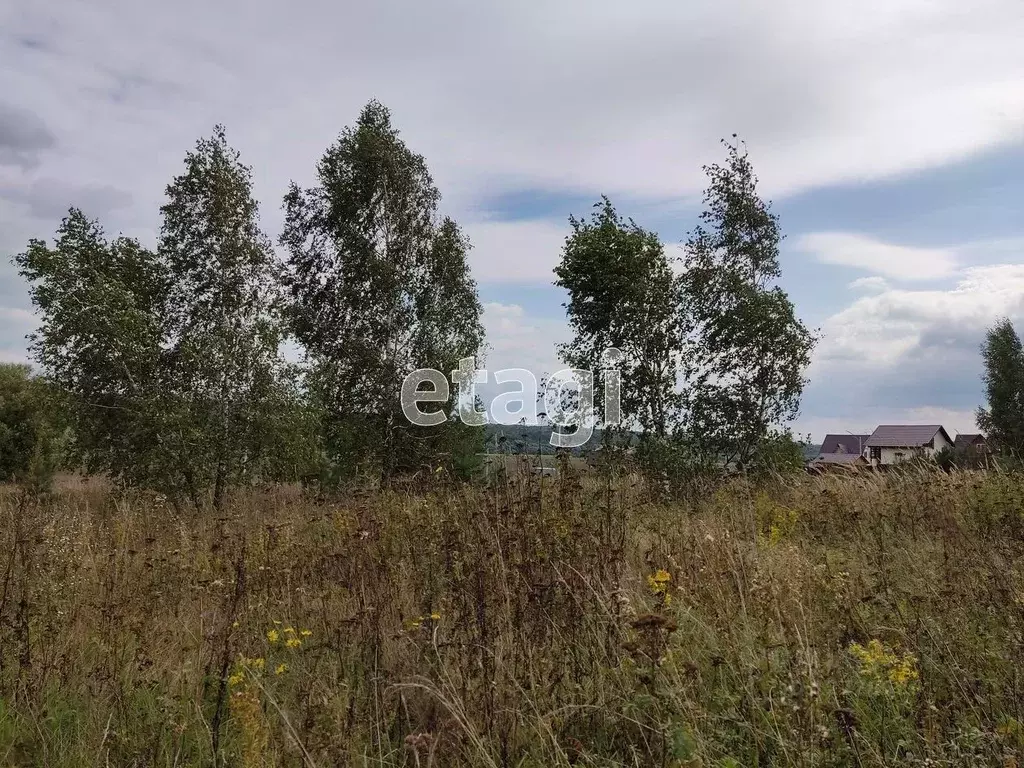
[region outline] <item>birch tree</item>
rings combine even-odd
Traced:
[[[385,484],[395,472],[430,455],[430,444],[444,429],[429,431],[406,424],[400,408],[401,384],[413,369],[431,367],[447,373],[455,368],[459,358],[477,354],[482,343],[481,308],[466,259],[469,244],[453,220],[438,218],[439,194],[423,158],[408,148],[392,124],[388,109],[372,101],[324,154],[317,167],[317,185],[305,190],[293,183],[285,199],[286,223],[280,242],[289,254],[285,282],[289,295],[291,328],[308,355],[311,388],[325,412],[325,438],[336,470],[343,472],[361,464],[372,468]]]
[[[704,167],[709,180],[700,222],[687,239],[683,288],[686,321],[691,333],[692,347],[687,370],[687,434],[704,456],[745,465],[755,458],[763,440],[773,432],[782,430],[796,417],[815,337],[796,316],[792,302],[777,282],[780,276],[779,250],[782,234],[778,218],[757,192],[757,179],[748,155],[739,143],[723,142],[727,153],[726,163]]]
[[[590,220],[570,217],[571,234],[566,240],[559,265],[555,267],[556,285],[566,290],[569,299],[565,305],[573,339],[558,348],[562,360],[571,367],[594,372],[595,410],[603,420],[606,371],[605,351],[614,347],[623,354],[619,364],[621,413],[629,426],[662,438],[671,430],[678,413],[680,401],[678,386],[683,337],[680,321],[680,285],[657,235],[619,216],[607,197],[595,205]]]
[[[258,207],[252,195],[251,171],[228,144],[223,126],[216,126],[212,137],[201,139],[185,159],[185,170],[167,186],[158,254],[168,280],[164,319],[168,347],[165,353],[164,389],[176,406],[173,434],[183,456],[188,456],[189,484],[196,488],[212,487],[212,505],[219,510],[229,486],[256,476],[277,433],[269,427],[283,396],[279,385],[284,368],[278,352],[282,333],[277,317],[275,260],[271,244],[258,225]]]

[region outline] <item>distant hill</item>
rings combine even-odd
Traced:
[[[550,437],[553,430],[552,426],[486,424],[485,429],[485,453],[530,454],[555,454],[555,448],[550,443]],[[590,440],[582,448],[572,449],[571,453],[580,454],[593,449],[601,444],[601,431],[596,429]],[[803,448],[804,458],[808,460],[815,458],[820,452],[820,444],[806,444]]]
[[[554,454],[556,449],[550,443],[550,436],[554,430],[551,426],[486,424],[485,429],[485,453],[534,454]],[[601,443],[601,430],[595,430],[590,440],[580,448],[572,449],[572,453],[581,453],[588,450],[592,450]]]

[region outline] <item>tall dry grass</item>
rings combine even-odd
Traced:
[[[901,477],[801,478],[759,490],[738,482],[689,507],[653,502],[636,479],[525,479],[484,489],[454,487],[316,501],[286,490],[236,498],[227,516],[180,516],[159,497],[78,488],[37,500],[8,490],[0,499],[0,765],[641,766],[1018,765],[1024,745],[1024,639],[1024,477],[928,473]]]

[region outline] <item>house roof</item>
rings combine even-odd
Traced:
[[[860,462],[867,463],[862,455],[855,452],[851,453],[836,452],[834,453],[821,454],[810,463],[815,464],[852,464]]]
[[[958,434],[954,441],[954,448],[965,448],[979,443],[984,444],[985,440],[984,436],[980,434]]]
[[[837,434],[826,434],[819,451],[820,455],[841,453],[854,454],[860,453],[867,444],[869,435]]]
[[[948,442],[950,442],[948,434],[941,425],[880,425],[867,440],[866,447],[891,447],[895,448],[910,447],[920,447],[930,442],[940,431]]]

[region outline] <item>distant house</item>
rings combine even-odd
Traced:
[[[807,462],[808,471],[821,472],[836,468],[853,469],[869,465],[866,456],[866,441],[870,435],[858,435],[848,433],[844,434],[827,434],[822,443],[818,454]]]
[[[961,451],[975,450],[983,452],[987,451],[987,444],[984,435],[980,434],[957,434],[954,440],[953,446],[954,450]]]
[[[846,433],[848,434],[827,434],[824,439],[818,455],[841,454],[864,454],[866,451],[866,444],[870,435],[858,435]]]
[[[890,466],[921,457],[932,458],[940,451],[954,444],[942,425],[880,425],[865,442],[868,452],[868,458],[872,466]]]
[[[868,467],[869,463],[863,454],[853,453],[836,452],[827,454],[821,454],[809,462],[807,466],[808,471],[819,473],[836,470],[855,470]]]

